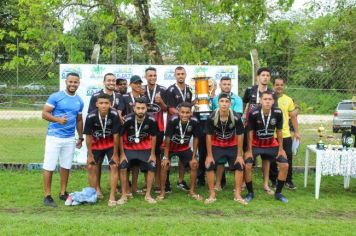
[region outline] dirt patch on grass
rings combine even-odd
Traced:
[[[2,208],[4,209],[0,209],[0,211],[7,213],[14,213],[12,214],[17,213],[23,213],[24,211],[24,209],[16,208]]]

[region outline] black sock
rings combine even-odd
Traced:
[[[286,181],[278,180],[277,179],[276,193],[281,193],[282,190],[284,186],[285,182]]]
[[[250,182],[246,182],[246,187],[248,191],[248,193],[253,193],[253,185],[251,180]]]

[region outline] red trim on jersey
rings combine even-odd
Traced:
[[[151,149],[152,145],[152,136],[150,135],[146,136],[148,137],[140,138],[140,143],[135,143],[132,139],[132,142],[131,142],[128,140],[127,131],[124,131],[122,138],[123,138],[123,145],[124,149],[131,150],[144,150]]]
[[[233,136],[231,138],[222,140],[223,139],[218,139],[218,137],[214,135],[211,135],[211,138],[212,146],[221,147],[230,147],[235,146],[237,145],[237,141],[236,136],[234,133]]]
[[[189,149],[190,149],[189,143],[182,144],[178,144],[174,142],[170,141],[170,143],[169,152],[173,152],[172,153],[176,152],[185,151]],[[161,146],[163,150],[165,147],[165,142],[163,142]]]
[[[98,139],[99,138],[94,138],[92,135],[91,145],[92,143],[92,150],[104,150],[110,148],[112,148],[114,145],[113,136],[110,136],[103,138],[102,137]]]
[[[279,146],[278,140],[273,137],[268,138],[264,139],[259,139],[255,131],[253,133],[252,146],[255,147],[275,147]]]

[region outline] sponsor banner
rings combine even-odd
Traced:
[[[106,73],[111,73],[115,74],[116,78],[125,78],[128,82],[132,75],[139,75],[146,85],[144,77],[145,69],[149,67],[153,67],[157,69],[157,84],[164,86],[167,88],[171,85],[175,83],[175,78],[174,74],[175,68],[179,65],[121,65],[99,64],[95,65],[91,64],[60,64],[60,88],[61,90],[65,89],[65,79],[68,73],[75,72],[79,74],[81,79],[81,83],[77,93],[81,96],[84,101],[83,118],[85,122],[90,99],[91,95],[103,88],[103,78]],[[215,94],[220,94],[220,89],[218,86],[221,77],[226,76],[230,77],[232,80],[232,91],[237,95],[238,87],[238,67],[226,65],[222,66],[209,66],[187,65],[183,65],[187,74],[186,83],[191,86],[194,95],[194,86],[195,82],[192,78],[196,77],[198,73],[204,73],[206,76],[214,78],[217,83],[217,87]],[[74,162],[82,163],[86,163],[86,152],[85,141],[82,149],[76,151]],[[151,107],[152,110],[160,109],[156,107]]]

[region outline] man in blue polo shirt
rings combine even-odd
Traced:
[[[66,89],[52,94],[49,98],[44,106],[42,114],[42,118],[49,121],[45,147],[45,153],[43,165],[44,173],[44,187],[45,197],[43,203],[47,206],[56,207],[56,204],[51,196],[51,187],[53,171],[56,169],[57,161],[59,161],[60,169],[61,184],[59,198],[64,201],[68,198],[68,194],[66,191],[70,168],[71,170],[72,160],[74,155],[75,147],[81,148],[83,139],[83,127],[82,112],[84,104],[83,101],[76,93],[80,83],[79,75],[75,73],[69,73],[65,79]],[[77,129],[79,139],[76,143],[75,136],[75,129]]]
[[[231,98],[231,108],[234,112],[242,114],[243,112],[243,104],[242,99],[238,96],[231,92],[232,85],[231,84],[231,78],[226,76],[225,76],[221,78],[220,81],[219,85],[221,89],[221,92],[224,93],[230,94]],[[218,107],[218,95],[216,95],[213,100],[212,105],[212,109],[213,111],[217,109]]]
[[[221,93],[225,93],[230,95],[231,99],[231,109],[235,112],[241,115],[243,114],[243,104],[242,99],[238,96],[231,92],[232,85],[231,84],[231,78],[226,76],[225,76],[220,79],[219,87],[220,85]],[[225,170],[225,164],[226,160],[222,160],[221,163],[218,163],[216,175],[216,181],[215,188],[218,192],[221,188],[225,186],[226,182],[226,178],[224,170]],[[212,109],[213,111],[219,108],[218,101],[219,94],[214,97],[212,104]]]

